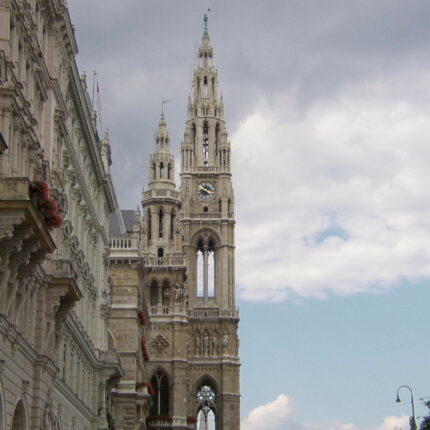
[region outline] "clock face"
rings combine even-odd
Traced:
[[[200,199],[207,200],[208,200],[214,197],[215,193],[215,187],[212,183],[205,181],[198,184],[197,187],[196,191],[197,195]]]

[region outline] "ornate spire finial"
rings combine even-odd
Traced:
[[[161,123],[165,123],[164,110],[164,106],[168,101],[166,98],[165,100],[163,96],[162,98],[161,105],[161,113],[160,126],[161,124]]]
[[[204,15],[204,36],[207,36],[208,34],[208,13],[212,11],[210,10],[212,9],[208,8],[206,13]]]

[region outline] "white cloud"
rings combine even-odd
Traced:
[[[275,400],[269,403],[261,405],[252,410],[246,418],[241,422],[241,430],[265,430],[269,429],[274,430],[408,430],[409,426],[409,417],[405,415],[385,417],[380,425],[364,427],[360,427],[352,423],[348,423],[334,422],[326,426],[308,423],[301,423],[294,421],[294,416],[296,412],[293,399],[285,394],[280,394]]]
[[[241,423],[241,428],[244,430],[255,430],[278,429],[286,417],[290,416],[294,411],[294,407],[290,398],[284,394],[280,394],[274,401],[257,407],[251,411],[247,418]]]
[[[428,188],[430,181],[428,131],[430,127],[430,112],[407,98],[403,91],[392,93],[395,82],[370,82],[347,88],[333,100],[314,104],[299,116],[294,110],[294,101],[290,95],[279,96],[277,100],[261,101],[232,137],[234,152],[234,179],[237,207],[237,279],[242,299],[281,301],[292,295],[319,297],[329,293],[350,294],[362,291],[381,291],[394,285],[402,278],[411,280],[430,276],[430,255],[426,250],[430,241],[430,202]],[[417,91],[411,82],[411,93]]]

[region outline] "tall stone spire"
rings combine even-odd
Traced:
[[[213,63],[213,50],[210,40],[207,27],[207,16],[205,13],[204,22],[204,29],[200,46],[198,50],[198,65],[194,70],[192,86],[192,94],[189,98],[187,111],[188,117],[181,150],[182,160],[182,173],[190,172],[200,168],[215,168],[219,171],[230,172],[230,146],[224,120],[224,108],[222,98],[218,90],[218,72]]]
[[[170,151],[170,136],[167,130],[166,120],[162,111],[159,123],[158,130],[155,135],[155,149],[150,158],[149,179],[149,189],[175,189],[174,157]]]

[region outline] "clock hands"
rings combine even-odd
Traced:
[[[201,185],[200,184],[198,188],[202,190],[208,194],[212,194],[212,191],[211,191],[207,189]]]

